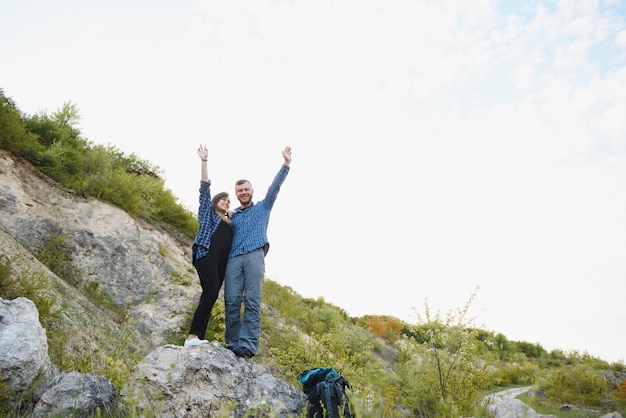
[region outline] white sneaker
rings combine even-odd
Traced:
[[[186,340],[184,343],[184,347],[186,348],[196,346],[202,344],[207,344],[210,342],[207,340],[201,340],[197,338],[199,337],[194,337],[194,338],[190,340]]]

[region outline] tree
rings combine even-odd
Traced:
[[[77,126],[80,119],[79,111],[76,105],[70,102],[66,102],[60,109],[54,112],[51,116],[44,112],[36,114],[26,120],[26,128],[31,132],[37,135],[41,144],[45,147],[49,148],[56,144],[62,144],[67,148],[82,151],[87,145],[87,141],[83,140],[80,135],[80,131]]]
[[[31,134],[25,127],[22,116],[12,100],[4,95],[3,89],[0,89],[0,148],[26,156],[34,154],[40,150],[35,135]]]
[[[417,325],[414,335],[420,336],[420,340],[407,339],[407,348],[403,354],[399,371],[407,400],[417,415],[443,417],[470,416],[475,408],[479,406],[482,399],[481,391],[490,385],[490,376],[487,370],[487,364],[478,354],[478,330],[471,326],[474,320],[467,317],[471,303],[475,297],[474,292],[465,306],[455,312],[449,311],[444,319],[439,313],[432,314],[427,302],[425,302],[425,315],[419,317],[421,323]]]
[[[54,112],[52,116],[54,121],[58,123],[62,128],[66,128],[75,129],[76,125],[78,125],[80,118],[79,110],[76,104],[69,102],[65,102],[62,107],[58,110]]]

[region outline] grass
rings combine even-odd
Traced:
[[[623,413],[625,411],[619,411],[619,408],[615,408],[608,410],[603,410],[599,407],[581,407],[573,405],[568,405],[570,409],[568,410],[561,410],[564,404],[556,400],[548,398],[544,398],[530,397],[526,394],[522,394],[516,398],[530,405],[539,415],[553,415],[559,418],[596,418],[611,412],[617,411]]]

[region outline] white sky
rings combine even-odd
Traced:
[[[293,146],[293,164],[271,216],[267,276],[307,297],[322,297],[354,316],[388,313],[414,323],[427,298],[432,309],[443,312],[463,306],[475,288],[479,287],[473,306],[480,324],[511,339],[540,343],[544,348],[585,351],[609,361],[626,360],[626,4],[623,0],[539,1],[374,0],[84,1],[0,1],[0,86],[24,113],[53,112],[69,100],[80,108],[83,136],[96,143],[112,144],[162,167],[169,189],[195,212],[199,178],[198,143],[209,146],[209,169],[214,191],[233,191],[236,179],[249,178],[260,200],[282,162],[281,149]]]

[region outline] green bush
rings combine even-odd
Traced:
[[[400,362],[398,366],[405,402],[416,415],[428,417],[443,417],[470,416],[474,410],[480,406],[484,391],[492,384],[489,364],[483,356],[485,351],[479,337],[479,330],[471,327],[473,319],[468,317],[469,308],[475,296],[473,293],[466,305],[455,312],[449,311],[444,318],[438,313],[433,314],[426,302],[424,316],[419,316],[421,322],[412,333],[413,337],[405,340]]]
[[[92,196],[118,206],[130,214],[182,232],[185,236],[193,238],[198,228],[196,216],[182,205],[170,190],[165,189],[159,167],[132,154],[127,155],[114,146],[94,145],[81,136],[81,131],[75,127],[80,118],[77,106],[69,102],[51,115],[43,112],[30,116],[23,116],[10,98],[5,97],[0,89],[0,148],[4,149],[24,157],[40,170],[54,179],[62,186],[84,196]]]
[[[549,378],[549,385],[546,389],[546,393],[550,396],[560,400],[565,403],[579,404],[587,406],[592,405],[600,405],[602,400],[609,392],[606,380],[587,365],[582,365],[566,366],[552,371]]]
[[[12,100],[4,95],[4,91],[0,88],[0,148],[7,150],[16,154],[33,157],[37,155],[42,148],[38,142],[36,135],[26,129],[22,116]]]
[[[499,386],[520,385],[532,385],[539,373],[539,368],[536,364],[529,361],[525,356],[519,353],[507,362],[499,361],[493,374],[494,383]]]

